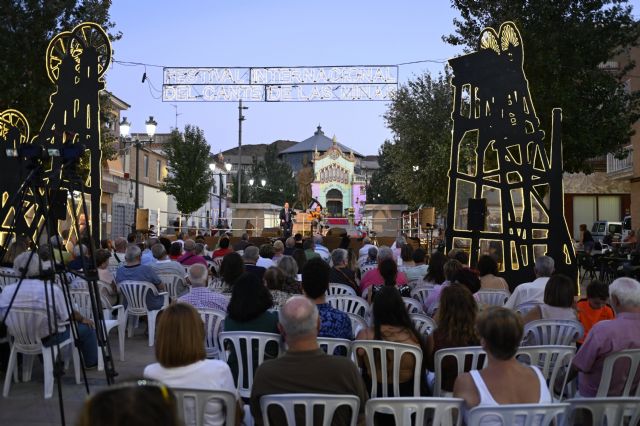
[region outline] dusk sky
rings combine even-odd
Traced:
[[[174,67],[272,67],[356,65],[392,65],[421,60],[439,61],[399,66],[400,84],[425,71],[435,74],[443,71],[446,59],[461,54],[462,50],[444,43],[440,37],[453,32],[453,19],[459,14],[451,8],[449,0],[409,1],[342,1],[328,0],[323,2],[285,1],[223,1],[185,0],[174,2],[114,0],[110,16],[124,36],[113,45],[115,60]],[[243,144],[269,143],[278,139],[303,140],[311,136],[319,123],[327,135],[363,154],[376,154],[381,143],[392,136],[382,117],[390,104],[386,102],[249,102],[243,125]],[[131,109],[123,113],[132,124],[132,132],[144,132],[144,121],[152,114],[158,122],[157,132],[169,132],[176,124],[176,109],[168,102],[161,102],[162,67],[113,64],[107,75],[107,89],[131,105]],[[238,102],[179,102],[177,124],[181,130],[187,123],[201,127],[214,153],[238,145]],[[636,17],[640,8],[640,0],[633,0]],[[140,83],[145,71],[150,83]]]

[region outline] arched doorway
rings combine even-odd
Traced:
[[[341,191],[337,189],[332,189],[326,193],[327,203],[326,207],[330,216],[334,217],[338,217],[343,215],[343,195]]]

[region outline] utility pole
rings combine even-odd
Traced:
[[[240,98],[238,107],[239,113],[239,119],[238,117],[239,122],[238,143],[238,168],[237,173],[238,195],[238,203],[241,203],[241,192],[242,178],[241,174],[242,158],[242,123],[245,119],[241,111],[248,109],[248,107],[243,107],[242,102]]]

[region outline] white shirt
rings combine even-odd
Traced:
[[[149,364],[144,370],[143,377],[160,381],[169,387],[205,390],[224,390],[232,392],[239,398],[229,366],[223,361],[209,359],[205,359],[186,366],[170,368],[163,367],[158,363]],[[205,426],[223,426],[225,422],[222,405],[218,402],[208,403],[205,409]],[[195,407],[192,400],[186,400],[185,405],[185,425],[195,425]]]
[[[268,269],[270,267],[275,266],[275,264],[272,259],[259,257],[256,263],[256,266],[265,267],[263,268]]]
[[[544,291],[549,277],[540,277],[532,282],[522,284],[517,286],[512,294],[507,301],[504,307],[512,310],[524,303],[530,302],[543,303],[544,295]]]
[[[372,244],[364,244],[359,251],[359,258],[366,257],[368,257],[368,252],[371,247],[376,247]]]

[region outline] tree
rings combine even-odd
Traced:
[[[255,178],[254,186],[249,186],[247,194],[247,201],[269,203],[281,205],[287,200],[292,207],[296,199],[297,186],[292,169],[289,164],[278,159],[278,153],[275,145],[272,144],[267,147],[263,161],[255,162],[253,166],[253,170],[250,176],[245,176],[244,180],[247,182],[251,178]],[[267,183],[263,188],[260,182],[263,178]]]
[[[369,203],[382,204],[404,204],[406,201],[395,188],[395,184],[393,180],[394,165],[393,157],[396,146],[387,139],[378,150],[378,159],[379,169],[374,171],[367,189],[367,200]]]
[[[451,121],[452,97],[448,74],[440,74],[435,78],[427,72],[401,86],[396,93],[388,110],[384,115],[387,125],[393,132],[393,143],[386,142],[381,149],[380,173],[372,178],[372,190],[379,181],[383,181],[380,194],[387,194],[385,201],[405,200],[413,209],[421,204],[442,209],[446,206],[449,162],[451,142]],[[393,198],[394,192],[398,198]]]
[[[613,71],[600,67],[628,47],[636,44],[640,36],[640,25],[634,20],[628,0],[500,0],[494,1],[452,0],[452,5],[460,11],[462,19],[454,19],[456,33],[443,38],[451,44],[464,46],[470,50],[476,50],[480,33],[486,27],[498,28],[504,21],[513,21],[521,32],[525,54],[524,67],[530,86],[531,95],[543,128],[549,136],[552,107],[563,108],[562,132],[565,170],[571,172],[591,172],[591,163],[586,160],[612,152],[620,154],[621,148],[630,143],[631,126],[640,116],[640,93],[625,90],[623,77],[635,64]]]
[[[164,149],[168,162],[168,174],[161,186],[162,190],[176,199],[178,209],[188,216],[206,203],[213,184],[213,174],[209,167],[210,161],[210,148],[201,129],[196,126],[186,125],[182,135],[177,129],[172,132],[169,141],[165,144]]]

